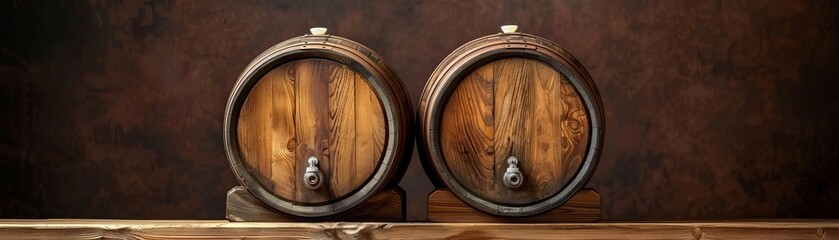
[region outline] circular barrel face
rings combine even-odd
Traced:
[[[490,62],[467,74],[455,88],[442,112],[440,143],[445,163],[455,180],[478,197],[495,202],[509,204],[529,204],[543,200],[558,193],[578,171],[586,151],[590,133],[588,116],[580,97],[566,77],[549,66],[536,60],[520,58],[506,58]],[[507,160],[514,156],[518,161],[516,166],[521,174],[519,187],[514,188],[505,186],[503,177],[510,166]]]
[[[224,144],[230,165],[239,182],[264,204],[285,213],[301,217],[328,217],[347,211],[370,198],[384,187],[394,184],[407,166],[406,147],[410,146],[411,112],[410,103],[402,83],[378,55],[364,46],[344,38],[331,35],[304,35],[278,44],[265,51],[246,67],[234,86],[227,104],[224,125]]]
[[[593,81],[579,62],[562,49],[544,38],[521,33],[503,33],[479,38],[460,47],[447,57],[434,71],[421,96],[418,119],[421,130],[421,146],[424,156],[423,166],[437,182],[449,188],[456,197],[471,206],[486,213],[503,216],[530,216],[550,210],[567,201],[587,182],[595,169],[603,136],[603,122],[602,104]]]
[[[373,89],[360,74],[347,66],[331,60],[313,58],[288,62],[269,71],[254,86],[246,98],[238,118],[238,142],[244,165],[260,184],[282,199],[303,204],[322,204],[341,198],[356,190],[366,182],[380,163],[385,144],[387,130],[382,106]],[[310,190],[303,179],[311,156],[319,160],[317,165],[325,180],[320,189]]]

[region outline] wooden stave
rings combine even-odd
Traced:
[[[419,127],[418,144],[423,167],[434,185],[449,188],[458,199],[481,211],[493,215],[513,217],[526,217],[549,211],[567,201],[578,191],[583,188],[593,174],[601,153],[605,124],[602,100],[592,79],[581,63],[568,52],[549,40],[534,35],[516,32],[517,33],[499,33],[478,38],[459,47],[446,57],[434,70],[422,92],[416,121]],[[457,85],[468,73],[484,64],[507,57],[518,57],[529,58],[544,62],[558,72],[567,76],[574,85],[575,90],[580,94],[590,118],[591,126],[591,138],[587,147],[586,160],[582,163],[578,172],[566,186],[558,193],[537,203],[526,206],[504,206],[479,199],[458,183],[448,171],[440,147],[434,148],[440,137],[433,132],[440,128],[439,122],[443,108]],[[537,204],[541,207],[531,207]]]
[[[413,126],[413,112],[407,91],[398,75],[381,59],[380,55],[363,45],[348,39],[332,35],[322,35],[318,36],[307,34],[280,42],[264,51],[248,64],[235,83],[227,102],[224,119],[224,147],[231,169],[239,182],[258,199],[274,209],[287,214],[315,219],[333,216],[351,209],[365,201],[384,188],[397,186],[408,166],[414,138],[411,134]],[[249,92],[265,73],[285,63],[306,58],[323,58],[335,61],[348,66],[369,80],[384,109],[386,117],[385,122],[388,130],[383,155],[376,170],[362,186],[350,193],[327,204],[312,207],[296,205],[272,195],[270,190],[266,190],[245,168],[239,152],[236,134],[236,125],[238,121],[238,114]],[[390,162],[382,167],[384,161]]]

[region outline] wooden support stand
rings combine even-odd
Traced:
[[[378,222],[398,222],[404,220],[404,195],[402,190],[397,188],[386,189],[376,194],[370,199],[351,210],[347,213],[342,213],[332,217],[316,218],[310,218],[294,216],[282,213],[264,204],[253,196],[247,189],[241,186],[238,186],[231,189],[227,194],[226,217],[230,222],[306,222],[337,221],[355,221]]]
[[[599,193],[592,189],[585,189],[581,190],[568,201],[562,205],[550,211],[535,216],[525,217],[500,217],[484,213],[473,208],[467,205],[458,199],[447,189],[437,189],[429,195],[428,206],[428,221],[433,222],[468,223],[563,223],[574,222],[581,223],[596,222],[601,219],[601,205]]]

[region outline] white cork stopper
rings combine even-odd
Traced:
[[[323,35],[327,32],[327,28],[323,27],[314,27],[309,29],[312,35]]]
[[[516,31],[518,27],[517,25],[505,25],[501,26],[502,33],[511,33],[516,32]]]

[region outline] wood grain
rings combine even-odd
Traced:
[[[257,84],[264,82],[271,84],[273,96],[270,122],[272,134],[270,141],[272,149],[271,161],[270,178],[270,183],[284,183],[282,184],[274,184],[273,192],[288,199],[298,199],[299,196],[297,192],[300,178],[298,172],[289,170],[295,169],[297,156],[296,151],[297,141],[294,115],[295,107],[295,63],[292,62],[278,67],[266,74],[265,81],[261,81]],[[247,157],[245,161],[247,164]]]
[[[539,61],[520,58],[507,58],[491,62],[476,69],[461,81],[450,97],[442,114],[440,139],[446,163],[455,179],[478,196],[491,201],[513,204],[528,204],[549,198],[559,192],[576,173],[584,156],[590,131],[586,112],[578,95],[568,80],[552,68]],[[513,155],[520,160],[518,166],[524,175],[524,184],[515,190],[504,186],[501,180],[508,167],[507,159]]]
[[[226,212],[226,217],[229,221],[236,222],[301,222],[324,221],[362,221],[385,222],[396,222],[404,220],[404,195],[401,189],[388,189],[378,192],[365,202],[360,204],[350,212],[326,218],[306,218],[293,216],[279,212],[266,205],[257,199],[244,187],[238,186],[233,188],[227,193]]]
[[[328,89],[329,82],[330,61],[308,59],[296,62],[295,101],[295,109],[294,116],[296,136],[299,144],[296,149],[295,172],[297,176],[302,176],[305,172],[308,165],[307,160],[312,156],[319,160],[318,168],[327,180],[334,174],[330,171],[333,166],[329,153],[329,129],[330,125],[328,107],[330,102]],[[331,190],[332,186],[328,184],[323,184],[322,188],[312,191],[298,185],[299,198],[294,201],[306,203],[324,203],[336,197]]]
[[[0,235],[7,239],[98,239],[105,238],[128,239],[171,239],[175,238],[204,239],[280,238],[285,239],[490,239],[694,239],[839,239],[839,220],[761,220],[718,222],[667,222],[562,224],[506,224],[490,223],[484,224],[462,223],[357,223],[337,222],[315,223],[275,223],[231,222],[220,220],[112,220],[49,219],[45,220],[0,220]]]
[[[591,189],[583,189],[576,193],[570,200],[556,208],[542,214],[526,217],[511,218],[509,217],[499,217],[481,212],[467,205],[461,201],[453,194],[449,190],[443,189],[437,189],[429,195],[428,206],[428,221],[433,222],[466,223],[549,223],[572,222],[582,223],[585,222],[598,222],[601,218],[601,202],[599,193]]]
[[[586,153],[591,132],[590,131],[589,119],[584,106],[579,96],[567,78],[559,74],[551,74],[552,72],[542,72],[542,74],[548,73],[549,77],[545,78],[546,82],[552,82],[561,83],[555,89],[562,96],[559,103],[565,111],[557,115],[561,116],[558,122],[554,122],[559,128],[553,129],[559,131],[562,137],[559,143],[551,147],[542,149],[561,149],[560,154],[563,160],[561,165],[557,165],[556,173],[561,173],[565,176],[573,176],[581,163],[583,157]],[[551,135],[547,135],[546,138]]]
[[[331,170],[330,185],[338,196],[345,195],[359,186],[367,180],[378,164],[384,147],[385,127],[383,111],[376,95],[359,74],[351,69],[344,67],[339,67],[332,70],[329,85],[330,98],[329,105],[330,131],[329,138],[330,146],[329,157],[335,162],[343,163],[334,165]]]
[[[304,59],[283,64],[270,71],[258,81],[247,97],[239,115],[238,134],[239,144],[245,165],[261,184],[281,198],[300,203],[313,204],[326,203],[351,193],[365,183],[380,162],[384,147],[386,128],[382,106],[373,90],[362,76],[348,67],[337,62],[323,59]],[[318,157],[320,170],[328,181],[318,190],[307,190],[299,179],[305,172],[309,156]]]
[[[459,114],[442,114],[441,132],[450,133],[441,135],[442,152],[450,169],[461,169],[464,171],[453,171],[454,176],[466,183],[482,183],[467,185],[474,191],[482,193],[489,193],[495,191],[498,179],[494,173],[496,166],[494,156],[494,123],[493,112],[494,108],[493,87],[493,68],[480,68],[465,78],[459,85],[465,91],[457,91],[453,93],[447,107],[448,112]]]
[[[239,145],[245,164],[251,172],[256,172],[255,176],[260,183],[265,187],[269,189],[275,189],[274,179],[270,179],[272,169],[273,155],[273,143],[272,118],[273,111],[272,100],[272,88],[274,81],[282,81],[275,77],[283,69],[279,68],[268,73],[266,77],[270,81],[259,81],[249,95],[242,107],[238,128],[239,136]],[[288,187],[280,186],[277,193],[287,198],[294,196],[294,188],[289,189]],[[295,186],[293,183],[285,186]]]

